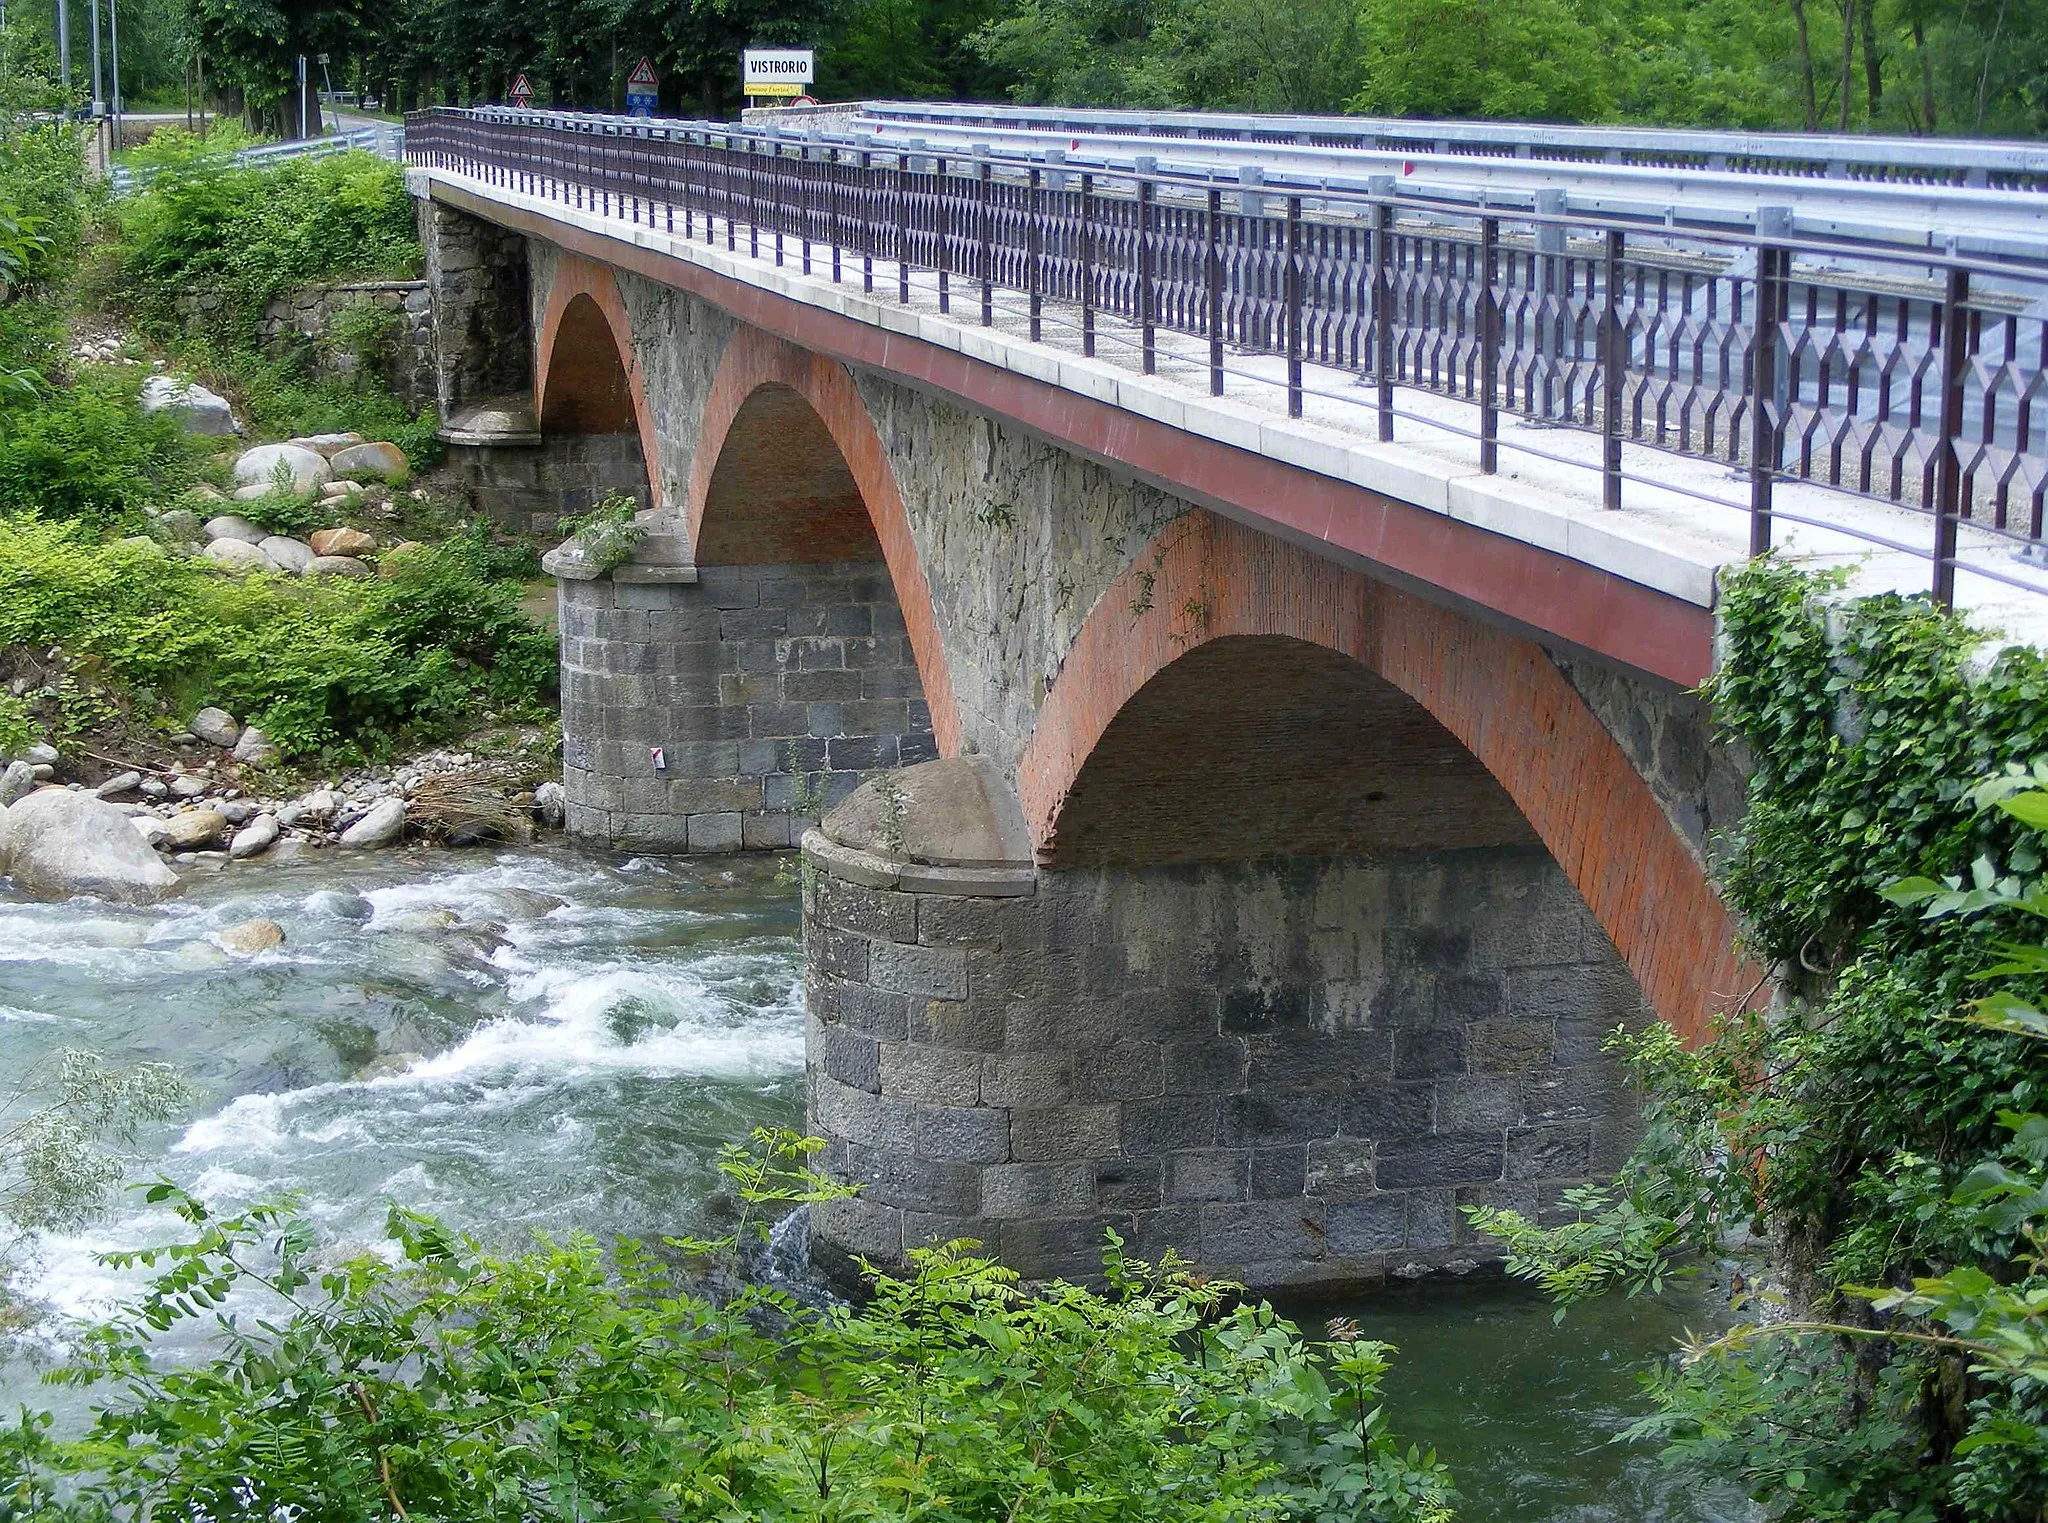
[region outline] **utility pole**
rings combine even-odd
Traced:
[[[68,20],[68,0],[56,0],[56,22],[61,84],[66,97],[66,111],[70,110],[68,100],[71,84],[70,34]]]
[[[105,114],[102,61],[99,0],[89,0],[90,10],[90,50],[92,77],[91,86],[91,115],[96,121]]]
[[[124,110],[119,63],[118,38],[118,0],[107,0],[109,29],[111,84],[111,105],[114,121],[114,148],[119,149],[122,145],[121,120]]]

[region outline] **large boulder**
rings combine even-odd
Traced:
[[[232,715],[217,707],[208,706],[196,712],[188,722],[188,727],[193,735],[210,744],[224,748],[232,748],[240,737],[242,726]]]
[[[271,741],[263,730],[253,725],[244,729],[233,749],[233,759],[240,763],[255,765],[265,765],[275,760],[280,753],[277,745]]]
[[[240,539],[217,539],[205,547],[202,556],[230,571],[273,571],[277,569],[275,565],[256,544]]]
[[[334,472],[324,456],[313,450],[290,444],[274,444],[255,447],[241,454],[234,464],[234,478],[239,486],[271,485],[280,464],[290,472],[293,490],[309,493],[331,478]]]
[[[84,894],[119,903],[151,903],[177,890],[179,879],[156,856],[122,811],[84,793],[54,788],[41,790],[0,811],[0,864],[10,873],[15,891],[33,898],[60,899]]]
[[[302,574],[316,553],[304,542],[284,536],[268,536],[260,543],[259,548],[277,570],[293,574]]]
[[[164,375],[153,375],[144,381],[140,395],[141,410],[146,414],[169,413],[176,417],[188,432],[213,436],[232,436],[238,432],[228,401],[195,382]]]
[[[209,541],[234,540],[258,546],[270,533],[246,517],[235,514],[224,514],[207,521],[203,528],[204,537]]]
[[[392,844],[401,836],[406,822],[406,804],[402,798],[386,798],[378,802],[341,835],[341,844],[346,848],[375,848]]]
[[[303,574],[310,577],[372,578],[377,574],[368,563],[350,556],[329,555],[314,557],[308,564]]]
[[[287,441],[290,445],[314,451],[330,459],[342,451],[364,442],[364,436],[357,432],[349,431],[296,437]]]
[[[315,531],[308,538],[314,556],[321,557],[360,557],[376,549],[376,539],[371,535],[355,528],[340,527]]]
[[[335,476],[388,481],[404,478],[409,472],[409,463],[406,456],[396,445],[386,442],[373,442],[354,445],[333,455],[330,464]]]

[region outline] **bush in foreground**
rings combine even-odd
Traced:
[[[197,1229],[190,1243],[126,1258],[154,1266],[158,1278],[129,1318],[96,1331],[65,1381],[114,1392],[83,1440],[65,1444],[28,1416],[0,1437],[0,1498],[21,1518],[455,1519],[628,1518],[768,1520],[1366,1520],[1435,1523],[1448,1518],[1448,1480],[1433,1456],[1396,1449],[1377,1402],[1386,1346],[1345,1338],[1315,1349],[1268,1307],[1233,1302],[1230,1288],[1127,1259],[1111,1238],[1103,1293],[1060,1283],[1025,1295],[1012,1275],[958,1243],[920,1253],[908,1279],[876,1275],[869,1306],[815,1309],[759,1284],[712,1299],[646,1252],[623,1245],[610,1259],[584,1237],[495,1258],[425,1217],[394,1209],[388,1227],[395,1252],[317,1270],[307,1226],[274,1207],[217,1220],[190,1197],[165,1184],[153,1189]],[[805,1164],[817,1141],[764,1131],[722,1164],[746,1208],[734,1236],[671,1245],[695,1261],[723,1259],[766,1219],[763,1206],[835,1194]],[[151,1349],[163,1329],[211,1314],[219,1330],[207,1361],[166,1367]],[[255,1298],[272,1308],[261,1318],[219,1310]]]

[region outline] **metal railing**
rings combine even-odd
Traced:
[[[1112,175],[1049,168],[1039,160],[805,142],[720,124],[637,122],[489,108],[416,112],[407,123],[408,160],[494,185],[862,283],[905,302],[933,287],[942,313],[963,295],[982,324],[1012,323],[1031,338],[1125,351],[1140,369],[1270,389],[1290,416],[1329,421],[1333,403],[1363,409],[1378,440],[1393,440],[1398,420],[1474,440],[1482,471],[1497,471],[1503,451],[1598,471],[1605,506],[1621,506],[1625,443],[1714,464],[1746,482],[1740,501],[1661,477],[1636,477],[1672,494],[1747,513],[1752,554],[1768,548],[1780,519],[1931,559],[1934,595],[1952,599],[1964,525],[1975,549],[2041,558],[2048,476],[2048,262],[1928,260],[1838,239],[1718,235],[1642,222],[1525,212],[1415,215],[1387,186],[1360,193],[1267,180],[1256,190],[1151,169]],[[1780,487],[1816,485],[1911,516],[1826,514]],[[1504,439],[1502,418],[1597,436],[1598,464],[1575,458],[1527,427]],[[2034,592],[2048,586],[2011,559],[1975,560],[1968,570]],[[1403,389],[1471,405],[1465,419],[1403,403]],[[1905,538],[1915,517],[1933,531],[1917,545]]]
[[[229,157],[237,165],[261,164],[288,158],[324,156],[360,150],[396,160],[403,156],[402,131],[395,127],[381,129],[372,127],[322,137],[259,145],[238,151]],[[126,194],[149,181],[155,173],[154,169],[115,165],[108,174],[110,187],[114,194]]]
[[[1576,126],[1514,122],[1466,122],[1336,116],[1288,116],[869,100],[859,107],[865,119],[907,126],[953,126],[1032,130],[1063,135],[1107,134],[1216,142],[1276,144],[1434,155],[1637,166],[1900,184],[1982,187],[2048,192],[2048,144],[1944,138]]]

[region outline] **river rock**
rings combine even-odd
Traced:
[[[179,881],[143,840],[125,815],[88,794],[54,789],[38,791],[0,811],[0,861],[11,875],[15,891],[33,898],[58,899],[79,895],[92,895],[118,903],[151,903],[175,891]]]
[[[462,925],[462,918],[457,912],[446,909],[420,909],[399,913],[374,926],[378,932],[402,935],[437,935],[452,932]]]
[[[252,765],[264,765],[276,759],[279,754],[279,749],[260,728],[252,725],[244,729],[233,749],[233,757],[237,762]]]
[[[557,781],[543,782],[534,792],[534,811],[542,822],[552,828],[561,828],[565,822],[566,812],[566,790],[563,784]]]
[[[306,543],[288,537],[272,535],[265,538],[258,547],[278,570],[293,574],[302,574],[314,556],[314,552]]]
[[[535,920],[543,918],[556,909],[566,907],[567,901],[561,897],[543,892],[516,888],[508,888],[494,893],[493,898],[509,920]]]
[[[350,496],[358,494],[364,491],[363,483],[340,477],[328,482],[319,489],[322,505],[333,505]]]
[[[365,897],[348,891],[328,889],[317,891],[309,896],[305,902],[306,909],[312,913],[361,925],[370,920],[375,909]]]
[[[208,939],[223,950],[234,955],[251,955],[283,945],[286,939],[283,928],[273,920],[257,918],[211,933]]]
[[[257,501],[272,495],[273,489],[270,485],[253,484],[235,488],[231,497],[231,501],[244,502]]]
[[[202,552],[203,557],[216,563],[231,571],[268,571],[276,569],[273,562],[253,543],[234,539],[221,539],[208,544]]]
[[[231,859],[240,860],[261,854],[275,843],[279,834],[279,826],[275,816],[263,813],[238,831],[231,842],[229,853]]]
[[[129,817],[129,822],[149,847],[156,847],[163,841],[169,830],[168,822],[154,815],[145,813]]]
[[[248,803],[240,800],[231,799],[211,805],[226,819],[231,827],[241,827],[255,812]]]
[[[402,833],[406,822],[406,804],[402,798],[386,798],[377,803],[341,835],[341,845],[354,848],[373,848],[386,846],[396,841]]]
[[[227,400],[195,382],[164,375],[153,375],[144,381],[140,395],[141,410],[146,414],[167,413],[174,415],[188,432],[212,436],[232,436],[239,432]]]
[[[171,798],[182,801],[188,801],[205,794],[212,785],[211,780],[202,776],[183,776],[174,779],[168,788]]]
[[[320,557],[359,557],[376,550],[376,540],[369,534],[353,528],[341,527],[313,532],[309,539],[313,554]]]
[[[60,760],[60,755],[56,748],[46,742],[38,742],[29,746],[17,759],[28,762],[31,766],[56,766]]]
[[[275,444],[256,447],[242,453],[235,461],[233,471],[235,481],[241,486],[257,485],[267,487],[272,486],[277,469],[281,464],[290,473],[292,489],[299,492],[310,492],[329,480],[335,473],[324,456],[311,449],[289,444]]]
[[[270,533],[246,517],[236,514],[222,514],[206,522],[202,531],[209,542],[227,540],[242,541],[257,547]]]
[[[221,839],[229,827],[227,819],[217,810],[202,808],[182,811],[170,819],[163,842],[165,849],[173,852],[188,851],[211,845]]]
[[[334,432],[307,436],[297,437],[287,441],[291,446],[310,450],[330,459],[341,451],[363,443],[365,438],[360,432]]]
[[[186,508],[173,508],[162,513],[155,522],[155,528],[159,537],[167,542],[179,545],[187,545],[204,541],[204,528],[196,512]]]
[[[342,477],[361,477],[385,481],[403,477],[409,472],[409,463],[404,453],[395,445],[388,442],[370,442],[355,445],[336,453],[330,461],[334,475]]]
[[[329,556],[317,556],[307,564],[304,574],[313,577],[340,577],[357,579],[374,577],[375,572],[365,561],[347,556],[333,555]]]
[[[188,727],[193,734],[209,744],[223,748],[232,748],[241,736],[242,726],[232,715],[217,707],[209,706],[196,712],[188,722]]]
[[[136,790],[143,780],[140,771],[128,770],[108,779],[100,784],[94,791],[96,796],[103,799],[110,799]]]
[[[26,797],[35,790],[37,780],[33,765],[25,761],[8,762],[4,772],[0,772],[0,808],[5,808]]]

